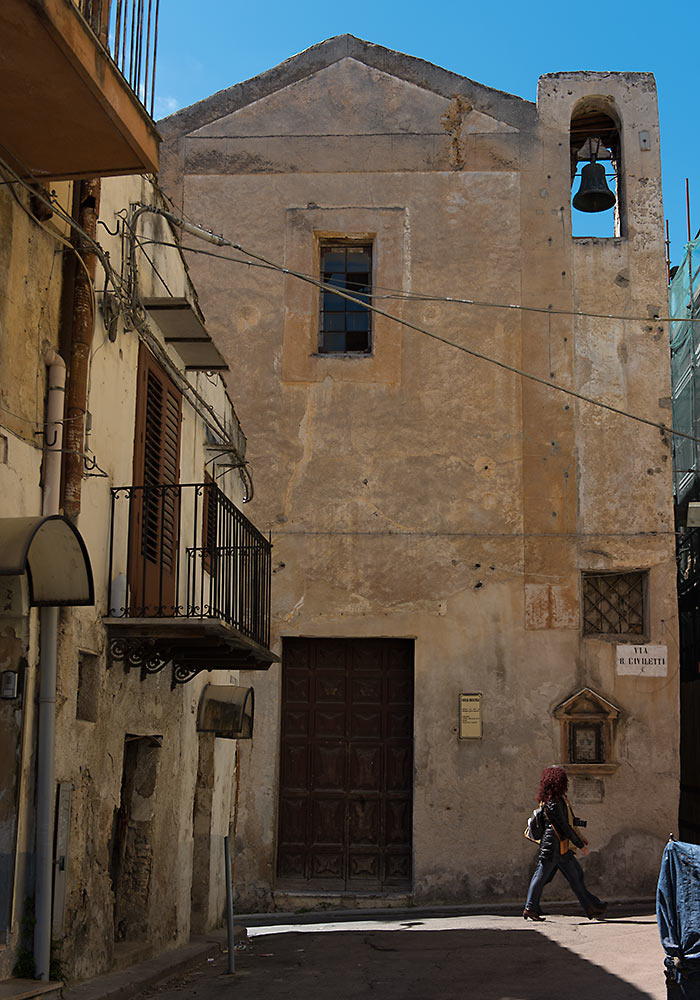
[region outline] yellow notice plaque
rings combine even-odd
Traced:
[[[459,697],[459,739],[482,739],[482,728],[481,693],[462,693]]]

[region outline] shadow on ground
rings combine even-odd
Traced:
[[[290,933],[256,937],[247,951],[236,953],[236,975],[226,977],[226,956],[182,982],[159,991],[176,1000],[217,998],[231,994],[253,1000],[359,1000],[370,998],[381,1000],[465,1000],[560,1000],[579,997],[583,1000],[649,1000],[649,995],[533,931],[473,929],[402,933],[377,931],[338,932],[317,934]]]

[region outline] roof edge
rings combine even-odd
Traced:
[[[579,80],[583,79],[600,80],[623,77],[644,81],[650,80],[655,81],[654,73],[650,71],[637,71],[615,70],[602,71],[592,70],[580,70],[576,71],[571,71],[549,72],[540,76],[540,80],[558,79],[563,80]]]
[[[518,127],[535,119],[536,107],[534,102],[486,86],[429,62],[344,33],[319,42],[258,75],[229,87],[159,120],[158,127],[165,142],[175,140],[305,78],[347,57],[352,57],[369,66],[447,98],[460,94],[469,98],[475,109]]]

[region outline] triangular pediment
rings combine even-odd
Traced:
[[[345,58],[307,77],[215,121],[192,133],[195,137],[352,135],[441,132],[440,120],[451,104],[448,99],[351,58]]]
[[[573,694],[558,706],[553,713],[556,718],[569,718],[597,716],[603,718],[617,719],[620,714],[620,709],[592,689],[586,687]]]
[[[320,43],[252,79],[233,86],[159,121],[159,129],[166,142],[179,136],[196,135],[204,137],[261,135],[259,128],[264,124],[272,135],[304,135],[321,126],[320,134],[339,134],[376,133],[425,132],[426,121],[432,123],[442,115],[455,99],[462,104],[463,127],[472,132],[518,131],[523,125],[532,125],[536,115],[535,105],[518,97],[485,86],[417,58],[343,34]]]
[[[569,706],[567,714],[571,716],[578,715],[586,715],[599,713],[601,709],[600,703],[592,698],[583,696]]]

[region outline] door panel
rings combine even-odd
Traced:
[[[313,760],[313,785],[315,793],[343,790],[346,784],[345,765],[346,757],[344,745],[339,743],[335,745],[323,744],[317,744],[312,748]]]
[[[284,787],[289,790],[304,790],[308,783],[308,748],[304,746],[296,746],[292,745],[288,750],[281,763],[281,780]]]
[[[354,790],[379,792],[381,788],[381,746],[356,746],[351,745],[349,757],[350,767],[350,785]]]
[[[277,874],[280,882],[309,888],[378,889],[384,886],[406,887],[411,884],[412,814],[413,641],[390,639],[292,639],[284,639],[281,765]]]
[[[333,737],[341,738],[344,736],[345,718],[345,710],[344,706],[335,707],[321,705],[316,707],[313,717],[314,731],[316,738],[321,738],[325,739]]]

